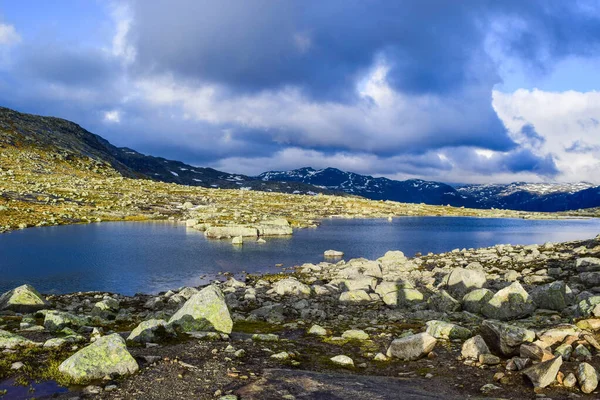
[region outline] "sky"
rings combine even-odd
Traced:
[[[600,24],[600,3],[595,0],[407,0],[403,1],[375,0],[177,0],[58,0],[51,2],[32,0],[0,0],[0,105],[29,113],[55,116],[71,120],[119,146],[130,147],[144,153],[246,175],[311,166],[315,168],[334,167],[358,173],[400,179],[419,178],[453,183],[560,182],[586,181],[600,184]]]

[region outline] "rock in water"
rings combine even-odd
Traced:
[[[126,340],[139,343],[156,342],[169,337],[174,337],[175,333],[172,327],[164,320],[153,319],[144,321],[137,326],[131,333]]]
[[[327,250],[324,252],[324,256],[327,257],[334,257],[332,258],[338,257],[342,257],[344,254],[345,253],[341,251],[331,250]]]
[[[483,288],[486,282],[486,276],[484,272],[479,270],[472,270],[461,268],[454,268],[448,276],[447,285],[447,291],[453,296],[457,298],[461,298],[470,291]]]
[[[391,344],[387,351],[387,356],[392,357],[399,358],[403,360],[415,360],[423,357],[433,350],[437,342],[437,341],[434,337],[427,333],[420,333],[418,334],[409,336],[399,339],[395,339]]]
[[[505,324],[495,321],[485,320],[480,327],[480,333],[488,346],[491,350],[504,356],[509,356],[518,355],[520,346],[523,342],[534,342],[536,335],[534,331],[511,325]]]
[[[224,296],[220,289],[213,285],[206,287],[191,297],[169,320],[169,325],[173,326],[185,332],[194,331],[208,331],[213,330],[229,334],[232,330],[233,324]]]
[[[582,392],[588,394],[592,392],[597,388],[598,384],[598,376],[597,372],[593,366],[589,364],[584,362],[584,363],[579,364],[577,371],[577,376]]]
[[[535,310],[535,306],[529,295],[524,289],[519,282],[514,282],[509,286],[499,291],[490,299],[488,303],[484,304],[481,311],[483,315],[491,319],[506,321],[525,317],[531,315]]]
[[[62,363],[59,367],[60,372],[67,375],[76,382],[83,382],[101,379],[112,374],[123,375],[133,374],[139,369],[138,364],[128,351],[124,339],[117,333],[101,337],[88,346],[80,350]]]
[[[551,360],[539,363],[522,371],[523,374],[528,377],[536,388],[543,388],[551,384],[555,380],[563,361],[561,356],[557,356]]]
[[[22,313],[28,313],[43,309],[48,307],[48,303],[35,288],[27,284],[25,284],[9,291],[0,296],[0,310],[9,310]]]

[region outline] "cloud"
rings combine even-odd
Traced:
[[[21,40],[21,36],[17,32],[14,26],[7,24],[0,23],[0,46],[10,46],[19,43]]]
[[[121,112],[118,110],[114,110],[110,111],[106,111],[104,114],[104,121],[108,123],[117,123],[117,124],[121,122]]]

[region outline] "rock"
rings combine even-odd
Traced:
[[[521,358],[528,358],[534,361],[546,361],[555,357],[548,349],[542,346],[543,342],[538,341],[538,342],[529,343],[525,343],[521,344],[519,350],[519,354]]]
[[[360,341],[369,339],[369,335],[365,332],[362,330],[348,330],[344,332],[343,331],[342,338],[349,340],[358,340]]]
[[[531,315],[535,310],[535,305],[527,293],[523,288],[519,282],[514,282],[509,286],[497,292],[481,309],[482,314],[489,318],[504,321],[521,318]]]
[[[401,359],[406,361],[415,360],[425,356],[434,349],[437,341],[434,337],[427,333],[421,333],[412,335],[402,338],[393,340],[387,351],[387,356]]]
[[[186,227],[193,227],[199,224],[199,223],[198,219],[187,219],[185,223],[186,225]]]
[[[280,361],[284,361],[289,359],[290,358],[290,354],[289,353],[284,351],[285,352],[276,353],[271,355],[270,358],[275,359]]]
[[[362,275],[353,279],[346,279],[342,282],[344,286],[347,291],[358,290],[362,290],[369,291],[377,287],[377,279]]]
[[[598,386],[598,376],[597,372],[593,366],[589,364],[584,362],[585,363],[580,363],[577,369],[577,379],[580,385],[581,391],[586,394],[593,392]]]
[[[572,353],[572,357],[579,361],[584,361],[582,360],[588,361],[592,359],[592,355],[585,345],[582,344],[578,344],[575,348]]]
[[[92,315],[100,317],[106,319],[115,319],[115,314],[119,309],[119,303],[116,299],[108,298],[96,303],[95,304],[91,312]]]
[[[4,330],[0,330],[0,349],[12,349],[20,347],[33,345],[35,343],[23,337]]]
[[[278,281],[273,284],[273,290],[278,294],[283,296],[288,295],[299,297],[309,297],[311,293],[311,288],[307,285],[301,282],[294,278],[288,278]]]
[[[400,265],[406,263],[407,259],[402,251],[387,251],[384,255],[377,260],[384,266],[388,267],[391,266],[395,266]]]
[[[232,244],[237,245],[242,245],[243,243],[243,237],[241,236],[237,236],[232,239]]]
[[[489,354],[490,350],[481,336],[477,335],[465,341],[462,347],[461,354],[463,358],[478,360],[481,354]]]
[[[528,377],[536,388],[543,388],[551,384],[555,381],[557,375],[563,362],[561,357],[558,356],[548,361],[541,362],[530,367],[522,371],[523,374]]]
[[[252,335],[252,339],[253,341],[264,342],[275,342],[279,341],[279,336],[274,334],[254,334]]]
[[[333,357],[330,359],[333,363],[346,367],[354,367],[354,363],[352,359],[350,357],[343,355],[340,355]]]
[[[485,289],[477,289],[470,292],[464,295],[462,299],[462,306],[463,310],[476,314],[480,314],[482,308],[484,304],[488,303],[494,294],[491,290],[483,288]]]
[[[8,310],[23,313],[28,313],[40,310],[48,307],[49,305],[47,301],[31,285],[26,284],[8,291],[0,296],[0,310]]]
[[[531,294],[531,298],[538,308],[548,309],[552,310],[561,311],[572,303],[573,297],[571,290],[564,281],[558,281],[545,285],[536,287]]]
[[[444,290],[441,290],[437,293],[436,293],[429,298],[428,303],[431,310],[442,312],[453,312],[460,311],[461,307],[460,302],[455,299],[448,293]]]
[[[185,332],[194,331],[209,331],[213,330],[228,334],[232,332],[233,323],[226,303],[223,294],[219,288],[213,285],[206,287],[191,297],[169,320],[170,325]]]
[[[487,365],[496,365],[500,363],[501,361],[499,357],[489,353],[484,353],[479,355],[478,360],[480,364]]]
[[[564,378],[563,381],[563,385],[567,388],[573,388],[577,384],[577,380],[576,376],[572,373],[568,373]]]
[[[354,291],[349,291],[341,293],[339,299],[340,302],[349,302],[353,303],[364,302],[368,302],[373,301],[369,295],[366,291],[362,290],[352,290]]]
[[[278,323],[282,322],[286,319],[283,314],[284,312],[284,308],[282,304],[277,303],[275,304],[267,305],[251,311],[250,314],[258,317],[270,323]]]
[[[286,226],[273,224],[261,223],[262,224],[256,225],[256,227],[260,236],[281,236],[292,235],[293,231],[292,227],[287,224]]]
[[[466,339],[472,336],[472,332],[468,329],[455,324],[442,321],[432,320],[426,323],[427,327],[426,332],[435,338],[438,339],[450,340],[455,339]]]
[[[480,333],[483,338],[490,349],[500,355],[507,356],[517,355],[521,344],[527,342],[533,342],[535,339],[535,332],[530,330],[496,321],[486,320],[480,325]]]
[[[397,296],[397,305],[400,307],[410,307],[416,304],[423,302],[424,298],[423,294],[419,290],[411,288],[404,288],[398,289]]]
[[[600,259],[591,257],[586,257],[577,259],[575,265],[579,273],[580,272],[587,272],[600,271]]]
[[[327,336],[327,330],[324,328],[318,325],[314,325],[309,329],[308,334],[318,336]]]
[[[446,290],[454,297],[461,298],[467,293],[473,290],[483,288],[486,282],[486,276],[484,272],[480,270],[458,268],[454,268],[450,273],[447,278]]]
[[[586,299],[581,300],[577,305],[577,310],[578,316],[586,318],[592,315],[595,308],[600,302],[600,296],[593,296]]]
[[[333,258],[338,257],[342,257],[344,256],[344,252],[335,250],[327,250],[324,252],[324,256],[327,257]]]
[[[148,342],[157,343],[167,338],[176,336],[175,332],[171,326],[164,320],[153,319],[144,321],[137,326],[130,334],[126,340],[139,343],[146,343]]]
[[[106,376],[117,375],[126,375],[135,373],[139,368],[137,363],[128,351],[126,347],[125,340],[118,334],[112,334],[110,335],[101,337],[88,346],[80,350],[62,363],[58,368],[61,373],[65,374],[78,383],[94,380],[102,379]]]
[[[547,346],[551,346],[557,343],[561,343],[566,337],[571,336],[579,336],[579,330],[575,326],[569,325],[559,326],[549,329],[538,335],[539,339],[544,342]]]
[[[573,353],[573,349],[572,345],[566,343],[557,347],[554,352],[554,355],[558,356],[559,354],[563,359],[565,361],[569,361],[570,358],[572,353]]]
[[[46,313],[44,321],[44,326],[48,331],[52,332],[59,331],[66,327],[73,328],[78,328],[87,324],[87,320],[81,317],[65,312],[55,310],[51,310]]]
[[[242,236],[243,237],[258,237],[258,231],[255,227],[239,226],[232,226],[214,227],[214,226],[206,229],[205,236],[212,238],[230,238]]]

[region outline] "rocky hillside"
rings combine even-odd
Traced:
[[[400,181],[361,175],[332,168],[318,170],[308,167],[289,171],[272,171],[261,174],[257,178],[267,181],[279,181],[300,182],[364,197],[375,200],[390,200],[411,203],[440,204],[448,204],[453,206],[488,209],[492,208],[531,211],[551,212],[591,208],[600,206],[600,187],[587,183],[562,184],[558,183],[538,184],[524,183],[473,185],[465,185],[455,188],[447,184],[416,179]]]
[[[331,193],[329,190],[299,183],[266,182],[238,174],[231,174],[210,168],[194,167],[181,162],[145,155],[129,148],[119,148],[97,135],[89,132],[73,122],[57,118],[20,113],[0,106],[0,146],[26,146],[35,147],[55,155],[56,160],[66,160],[80,158],[88,158],[99,165],[110,166],[126,177],[148,179],[158,181],[211,188],[255,190],[302,194]]]

